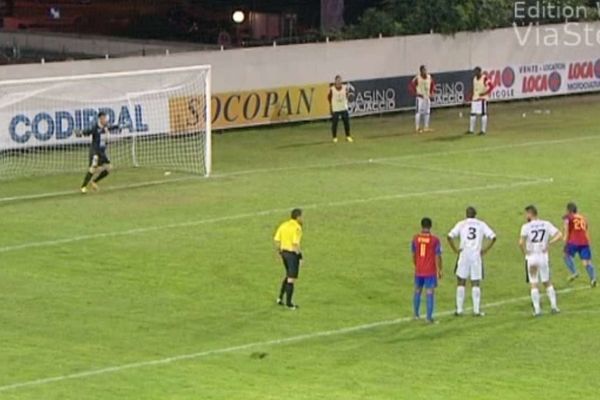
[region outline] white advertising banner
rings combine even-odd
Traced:
[[[46,109],[42,108],[27,110],[0,110],[0,150],[78,143],[87,143],[89,139],[75,137],[75,131],[89,128],[93,125],[99,112],[104,112],[108,115],[110,125],[118,125],[120,129],[113,135],[124,136],[133,136],[150,135],[169,132],[170,128],[168,98],[145,101],[81,108],[66,108]]]
[[[505,101],[510,100],[591,92],[600,90],[600,59],[590,59],[576,60],[558,60],[535,64],[508,65],[494,68],[487,68],[486,72],[495,87],[491,97],[496,101]]]

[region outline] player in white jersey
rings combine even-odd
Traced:
[[[535,206],[531,205],[525,208],[526,217],[528,222],[522,226],[520,236],[519,244],[522,252],[526,260],[527,280],[530,284],[531,290],[530,292],[534,310],[534,316],[541,316],[540,296],[538,284],[541,281],[545,288],[551,304],[552,313],[558,313],[559,311],[557,304],[556,293],[554,288],[550,279],[550,269],[548,251],[551,244],[558,242],[562,238],[562,234],[552,223],[538,218],[538,212]]]
[[[484,276],[483,269],[483,262],[482,257],[492,248],[496,241],[496,235],[492,229],[484,222],[476,218],[477,213],[475,208],[469,206],[466,210],[466,218],[455,225],[448,235],[448,242],[453,251],[459,255],[455,271],[457,278],[456,303],[456,316],[461,316],[464,311],[465,288],[467,280],[471,281],[473,308],[473,314],[476,316],[484,316],[480,309],[481,295],[480,283]],[[455,238],[460,240],[459,246],[456,245]],[[484,248],[484,242],[487,238],[487,242]]]
[[[422,65],[419,69],[419,73],[411,82],[411,90],[415,92],[416,100],[415,127],[416,132],[418,133],[431,131],[430,126],[431,103],[434,92],[435,83],[432,77],[427,71],[426,66]],[[424,129],[421,129],[421,118],[423,121]]]

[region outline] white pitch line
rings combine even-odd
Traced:
[[[157,180],[123,185],[108,186],[108,187],[102,189],[102,192],[106,192],[147,187],[165,184],[192,180],[196,179],[201,182],[205,179],[198,176],[194,176],[190,175],[177,178]],[[69,190],[67,191],[61,191],[44,193],[0,198],[0,203],[6,202],[5,203],[23,200],[34,200],[48,198],[76,195],[84,196],[77,190]]]
[[[564,316],[568,316],[573,315],[573,316],[588,315],[600,315],[600,310],[595,310],[591,309],[589,310],[568,310],[566,311],[562,310],[560,314]],[[527,312],[513,312],[515,313],[511,313],[511,315],[527,315]]]
[[[293,207],[285,207],[231,215],[163,225],[157,225],[110,232],[88,234],[53,240],[30,242],[0,247],[0,253],[3,253],[33,248],[48,247],[95,239],[133,235],[163,230],[196,226],[214,223],[231,221],[288,212]],[[541,179],[500,184],[493,184],[463,188],[445,189],[428,191],[377,196],[300,206],[304,209],[313,209],[344,206],[382,201],[388,201],[435,195],[448,195],[468,192],[503,189],[544,184],[553,182],[553,178]]]
[[[270,340],[250,343],[229,347],[215,349],[157,359],[113,366],[104,368],[57,376],[21,382],[0,386],[0,392],[5,392],[30,387],[40,386],[63,381],[80,379],[147,367],[170,364],[182,361],[204,358],[210,356],[231,353],[264,347],[276,346],[334,336],[344,335],[373,329],[386,326],[399,325],[413,320],[410,316],[396,319],[385,320],[343,328],[329,330]],[[528,300],[529,296],[517,297],[486,304],[485,309],[495,308]],[[589,286],[574,288],[569,288],[556,291],[560,294],[589,289]],[[435,314],[440,317],[452,316],[454,309]]]
[[[560,144],[591,140],[600,139],[600,135],[590,135],[576,138],[550,140],[534,141],[512,144],[493,146],[478,147],[466,149],[404,155],[355,160],[349,160],[336,162],[302,165],[298,165],[287,167],[278,167],[243,170],[213,174],[208,180],[213,179],[220,179],[239,176],[268,173],[313,169],[322,169],[373,163],[383,163],[387,161],[396,161],[432,157],[484,152],[525,147]],[[168,179],[152,181],[144,183],[138,183],[108,187],[102,191],[113,191],[145,187],[197,179],[201,182],[207,181],[197,176],[190,176],[173,179]],[[0,204],[13,202],[23,200],[31,200],[65,196],[78,194],[78,190],[53,192],[37,194],[6,197],[0,198]]]
[[[414,165],[393,161],[373,161],[373,163],[384,165],[427,171],[471,176],[501,178],[516,180],[523,180],[550,179],[550,178],[518,176],[514,175],[492,173],[477,171],[470,171],[439,167],[419,165]]]

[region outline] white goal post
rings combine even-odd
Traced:
[[[99,111],[106,114],[113,129],[106,139],[107,152],[113,166],[117,168],[136,167],[155,168],[210,176],[212,163],[211,118],[211,66],[196,66],[42,78],[6,80],[0,82],[0,180],[20,177],[86,171],[89,161],[90,137],[79,137],[75,133],[95,125]]]

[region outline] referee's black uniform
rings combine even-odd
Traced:
[[[274,238],[277,250],[281,256],[285,270],[285,274],[277,301],[279,305],[285,305],[292,310],[298,308],[292,301],[294,289],[294,285],[299,275],[300,265],[302,258],[302,254],[300,250],[300,244],[302,237],[302,211],[296,208],[292,213],[291,219],[281,224],[277,230]],[[284,293],[286,296],[286,303],[283,302]]]

